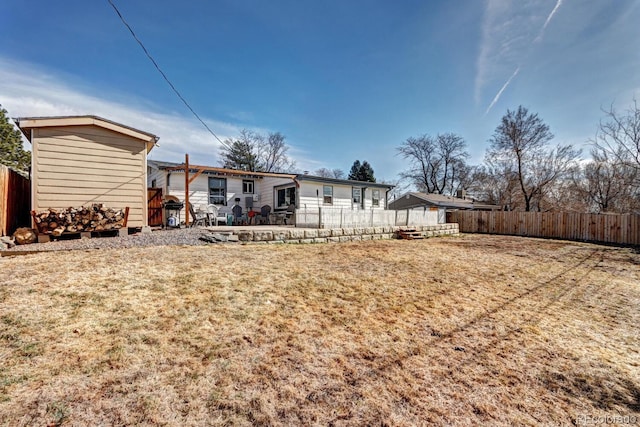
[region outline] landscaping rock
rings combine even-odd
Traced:
[[[305,238],[305,229],[290,229],[289,232],[289,238],[292,240],[301,239]]]
[[[320,238],[326,238],[331,236],[332,230],[330,229],[320,229],[318,230],[317,230],[319,239]]]
[[[11,237],[7,236],[3,236],[1,237],[0,238],[0,242],[4,247],[5,248],[11,248],[15,246],[15,242],[14,241]]]
[[[273,239],[273,232],[271,231],[254,231],[253,234],[253,241],[257,242],[266,241],[272,241]]]
[[[253,235],[253,231],[237,231],[236,234],[238,236],[238,240],[241,242],[248,242],[253,241],[254,237]]]
[[[317,238],[318,236],[318,231],[320,230],[314,229],[305,229],[304,232],[304,238],[306,239],[310,239]]]

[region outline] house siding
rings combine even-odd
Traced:
[[[300,192],[300,209],[309,209],[321,207],[326,208],[336,208],[358,210],[362,210],[362,206],[352,201],[352,190],[355,186],[349,185],[332,184],[330,183],[326,184],[311,182],[302,182]],[[380,188],[380,201],[379,206],[373,206],[372,201],[372,188],[368,187],[364,192],[365,201],[364,210],[377,209],[383,210],[385,207],[385,200],[386,193],[385,189]],[[324,185],[331,185],[333,188],[333,204],[324,204],[323,189]],[[367,185],[363,185],[362,187],[358,186],[357,187],[363,188]]]
[[[159,188],[163,190],[163,194],[167,194],[166,177],[166,173],[154,167],[147,167],[147,187],[151,188],[154,180],[156,181],[155,188]]]
[[[61,208],[87,206],[97,202],[118,209],[129,207],[128,227],[138,227],[147,225],[147,217],[146,148],[145,143],[135,138],[110,130],[95,126],[87,125],[37,128],[32,131],[33,154],[32,171],[34,179],[32,206],[36,211],[52,208]]]
[[[249,177],[233,177],[202,174],[189,184],[189,197],[190,203],[195,207],[209,205],[209,177],[217,177],[227,179],[226,206],[220,206],[220,212],[228,214],[232,212],[232,207],[236,204],[235,197],[240,198],[239,205],[242,207],[244,212],[248,211],[246,198],[258,195],[259,201],[253,201],[253,210],[259,210],[262,205],[272,203],[273,199],[273,188],[265,188],[265,185],[272,185],[264,181],[277,182],[278,179],[269,178]],[[169,185],[166,189],[166,194],[175,196],[179,199],[184,201],[185,197],[185,180],[183,172],[171,172]],[[252,180],[254,183],[254,194],[243,194],[243,180]],[[159,171],[166,177],[167,171]],[[293,182],[290,180],[279,180],[285,182]],[[184,217],[184,209],[181,213],[183,219]],[[156,182],[160,182],[158,177]],[[266,199],[266,203],[262,201]]]
[[[269,177],[265,177],[260,180],[258,187],[259,201],[255,203],[254,202],[255,208],[259,208],[263,206],[268,205],[272,208],[272,212],[276,208],[275,193],[275,187],[286,186],[288,185],[295,186],[295,182],[290,178]],[[295,191],[298,191],[297,187]]]

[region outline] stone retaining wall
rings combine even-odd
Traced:
[[[423,237],[433,237],[447,235],[459,235],[458,223],[438,224],[440,225],[410,227],[402,226],[394,226],[355,228],[314,229],[294,228],[286,228],[275,230],[244,230],[234,232],[240,242],[263,243],[325,243],[396,238],[398,230],[414,229],[422,233]]]

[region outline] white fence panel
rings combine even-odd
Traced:
[[[438,224],[438,211],[433,211],[421,209],[414,209],[408,211],[408,221],[407,225],[411,226],[416,225],[429,225],[429,226]]]
[[[296,210],[296,226],[306,228],[357,228],[364,227],[397,226],[438,225],[438,211],[410,210],[357,210],[338,208],[319,208],[317,209],[300,209]]]

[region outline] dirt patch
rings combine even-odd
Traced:
[[[174,246],[47,253],[0,259],[0,423],[13,425],[76,424],[250,425],[258,424],[386,425],[454,424],[531,425],[576,423],[580,416],[639,415],[640,365],[639,347],[640,255],[632,250],[569,242],[481,235],[411,241],[376,241],[340,244],[257,246],[223,245],[199,247]]]

